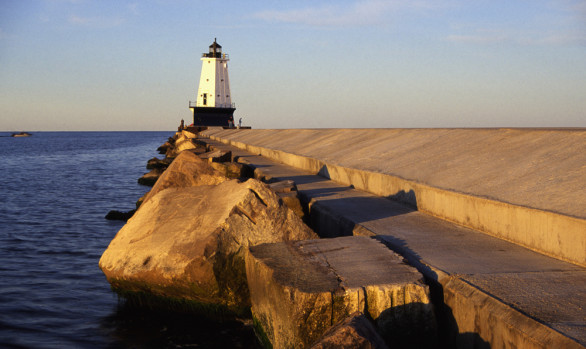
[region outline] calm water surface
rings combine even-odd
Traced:
[[[158,155],[155,150],[173,133],[169,132],[40,132],[25,138],[0,137],[0,300],[0,347],[11,348],[154,348],[257,347],[250,328],[237,323],[218,323],[188,315],[156,312],[128,307],[114,295],[98,265],[99,258],[123,223],[104,220],[104,216],[110,210],[129,211],[147,188],[137,184],[137,178],[147,171],[145,166],[148,159]]]

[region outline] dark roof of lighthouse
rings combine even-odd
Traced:
[[[211,48],[215,45],[217,48],[221,48],[222,46],[215,41],[217,40],[214,40],[214,44],[213,42],[209,47]]]

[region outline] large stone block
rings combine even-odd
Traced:
[[[208,152],[199,155],[203,159],[207,159],[207,161],[212,162],[231,162],[232,160],[232,152],[230,151],[219,150],[216,150]]]
[[[244,165],[238,163],[230,162],[210,162],[209,165],[216,170],[226,177],[230,178],[234,178],[251,177],[247,176],[248,172]]]
[[[432,347],[435,343],[435,318],[427,286],[422,283],[423,277],[413,268],[405,264],[400,257],[375,240],[365,237],[344,237],[340,238],[266,244],[251,247],[246,260],[246,269],[256,329],[277,348],[297,348],[308,347],[333,325],[356,311],[362,312],[375,321],[377,329],[390,347],[409,345],[413,347]]]
[[[165,169],[170,165],[171,161],[171,159],[163,158],[165,159],[159,159],[155,157],[147,161],[146,169],[154,169],[156,168]]]
[[[283,181],[273,182],[269,184],[270,188],[277,193],[277,194],[289,208],[293,210],[299,217],[304,218],[305,214],[303,207],[300,200],[295,182],[292,180],[285,180]]]
[[[196,148],[196,146],[192,140],[192,138],[190,138],[181,132],[177,132],[174,137],[175,141],[172,147],[166,147],[166,157],[173,158],[185,150],[191,150]]]
[[[312,239],[318,237],[295,214],[279,202],[278,198],[265,184],[253,179],[242,183],[234,179],[214,186],[199,186],[184,188],[166,188],[144,202],[138,211],[118,233],[100,259],[99,265],[114,289],[122,293],[133,294],[149,294],[170,299],[188,300],[196,304],[212,304],[222,309],[243,314],[249,306],[249,296],[244,267],[244,256],[251,245],[288,240]]]
[[[154,168],[149,172],[143,175],[143,176],[138,179],[138,183],[142,185],[149,186],[154,186],[154,185],[163,173],[165,169],[159,168]]]
[[[229,179],[221,173],[212,168],[208,163],[189,151],[185,151],[180,153],[160,176],[157,180],[150,192],[145,195],[143,202],[147,200],[159,192],[167,188],[176,187],[189,187],[203,185],[217,185]]]
[[[195,139],[197,138],[197,134],[196,133],[185,130],[181,130],[181,135],[186,138],[191,139]]]

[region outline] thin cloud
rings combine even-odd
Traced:
[[[505,43],[519,45],[530,45],[528,46],[541,45],[561,46],[570,45],[586,45],[586,32],[574,32],[546,33],[528,33],[518,32],[511,32],[507,34],[503,33],[483,33],[456,35],[449,35],[445,37],[445,41],[456,43],[484,45]]]
[[[49,3],[60,4],[65,3],[76,4],[80,4],[84,2],[84,0],[45,0],[45,2]]]
[[[400,2],[396,1],[366,0],[356,2],[351,5],[331,5],[283,11],[273,10],[262,11],[256,13],[251,17],[270,22],[274,22],[303,24],[315,26],[357,26],[381,22],[387,14],[395,10],[400,6]]]
[[[138,9],[138,3],[131,3],[127,5],[128,10],[134,15],[138,15],[139,14]]]
[[[575,13],[579,20],[581,20],[586,21],[586,2],[582,1],[579,1],[579,2],[571,4],[570,7],[572,12]]]
[[[542,11],[537,15],[529,17],[524,21],[502,24],[491,24],[487,23],[479,25],[452,25],[452,32],[445,36],[444,41],[467,44],[488,45],[498,43],[503,43],[515,45],[540,46],[559,46],[586,45],[586,2],[581,2],[570,0],[556,3],[547,7],[547,11]]]
[[[480,45],[487,44],[506,43],[522,45],[549,45],[553,46],[576,45],[586,45],[586,35],[583,33],[563,33],[565,34],[542,36],[541,37],[521,36],[515,37],[502,35],[498,36],[482,35],[449,35],[444,39],[449,42],[471,44],[476,44]]]
[[[102,28],[109,28],[118,26],[124,23],[124,19],[117,17],[113,18],[103,17],[84,17],[76,15],[71,15],[68,20],[68,22],[74,25]]]
[[[510,40],[506,36],[498,35],[499,36],[483,35],[450,35],[446,37],[446,41],[460,43],[486,44],[491,43],[497,43],[504,42]]]
[[[565,33],[556,35],[552,35],[539,38],[531,40],[527,40],[521,43],[537,45],[550,45],[554,46],[577,45],[586,45],[586,33],[582,32],[583,33]]]

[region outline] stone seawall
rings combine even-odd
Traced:
[[[137,210],[116,216],[128,221],[116,235],[100,259],[99,265],[114,291],[131,302],[154,307],[162,307],[212,318],[245,320],[252,323],[263,345],[276,348],[332,347],[343,348],[368,347],[376,348],[409,347],[435,348],[438,344],[436,311],[423,275],[378,240],[355,236],[322,240],[306,223],[307,218],[299,200],[295,182],[253,178],[252,167],[233,162],[232,152],[218,149],[197,139],[196,135],[185,131],[177,133],[158,149],[165,159],[150,159],[146,167],[152,170],[138,181],[153,187],[137,204]]]
[[[586,265],[586,130],[492,129],[386,129],[252,130],[229,130],[209,129],[201,135],[266,157],[378,195],[401,201],[429,214],[523,246],[544,254],[582,266]]]

